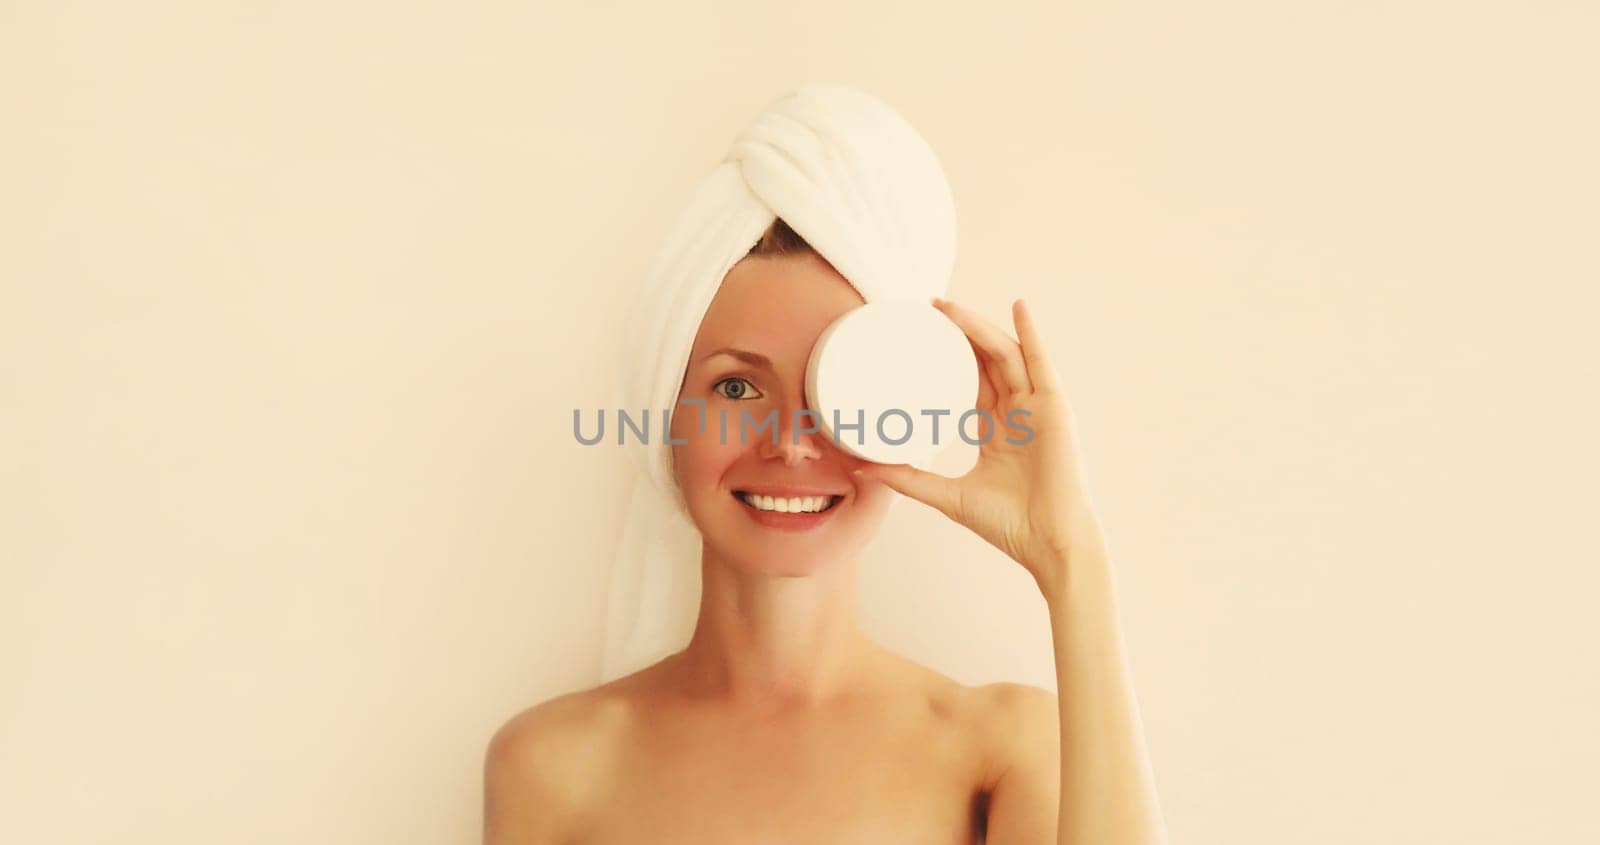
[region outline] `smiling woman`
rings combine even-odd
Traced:
[[[705,842],[1153,843],[1163,836],[1120,645],[1103,541],[1079,477],[1069,414],[1026,309],[1015,311],[1022,344],[952,302],[938,306],[964,332],[981,364],[978,405],[998,417],[1015,410],[1034,415],[1040,436],[1031,444],[986,441],[971,473],[951,480],[912,466],[869,463],[795,421],[805,408],[807,363],[820,334],[843,315],[883,297],[943,294],[954,255],[953,211],[943,176],[925,143],[889,107],[851,88],[805,88],[777,102],[742,135],[734,155],[707,180],[652,272],[626,333],[640,370],[634,407],[672,407],[670,438],[642,445],[645,480],[626,517],[642,524],[669,507],[693,533],[701,583],[688,642],[596,686],[541,703],[512,717],[490,740],[485,763],[484,840],[491,845],[540,842]],[[891,651],[866,636],[855,605],[859,559],[898,495],[920,500],[983,537],[1029,570],[1050,606],[1060,688],[1076,696],[1071,708],[1045,689],[1011,682],[969,687]],[[747,414],[778,419],[777,440],[709,437],[703,416]],[[647,531],[619,554],[619,580],[650,574],[627,564],[663,546]]]

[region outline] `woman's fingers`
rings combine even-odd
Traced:
[[[1024,358],[1031,384],[1036,392],[1060,394],[1061,390],[1059,376],[1048,354],[1048,350],[1030,309],[1021,298],[1013,302],[1013,318],[1016,324]]]
[[[974,345],[998,368],[1004,388],[1015,394],[1025,394],[1031,392],[1032,388],[1019,344],[1004,332],[973,312],[949,300],[935,299],[934,304],[964,331]]]
[[[987,420],[980,416],[977,421],[978,431],[974,436],[984,442],[989,442],[993,432],[993,418],[1002,416],[1009,409],[1010,403],[1001,404],[1001,386],[1007,385],[998,363],[980,350],[977,354],[982,381],[987,385],[987,402],[981,402],[976,406],[990,413],[991,418]],[[1008,387],[1004,392],[1008,396],[1016,396]],[[984,396],[985,391],[980,389],[980,399]]]
[[[979,389],[975,407],[991,411],[998,409],[1000,396],[999,391],[1000,377],[998,371],[992,367],[984,355],[974,347],[974,356],[976,361],[979,378]]]
[[[921,470],[906,464],[886,464],[868,463],[853,471],[857,475],[878,480],[895,491],[929,505],[952,519],[956,519],[959,498],[958,481],[935,473]]]

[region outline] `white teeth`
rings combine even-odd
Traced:
[[[787,498],[756,495],[742,492],[740,498],[760,510],[787,513],[807,512],[812,513],[824,510],[832,498],[827,496]]]

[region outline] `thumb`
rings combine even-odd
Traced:
[[[853,475],[880,481],[895,491],[928,505],[953,518],[958,498],[956,481],[936,473],[925,471],[907,464],[870,464],[865,464],[853,471]]]

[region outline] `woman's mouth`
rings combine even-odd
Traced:
[[[735,489],[733,495],[740,503],[744,511],[761,525],[782,530],[797,531],[810,530],[828,519],[845,497],[841,495],[827,495],[788,497],[763,495]]]

